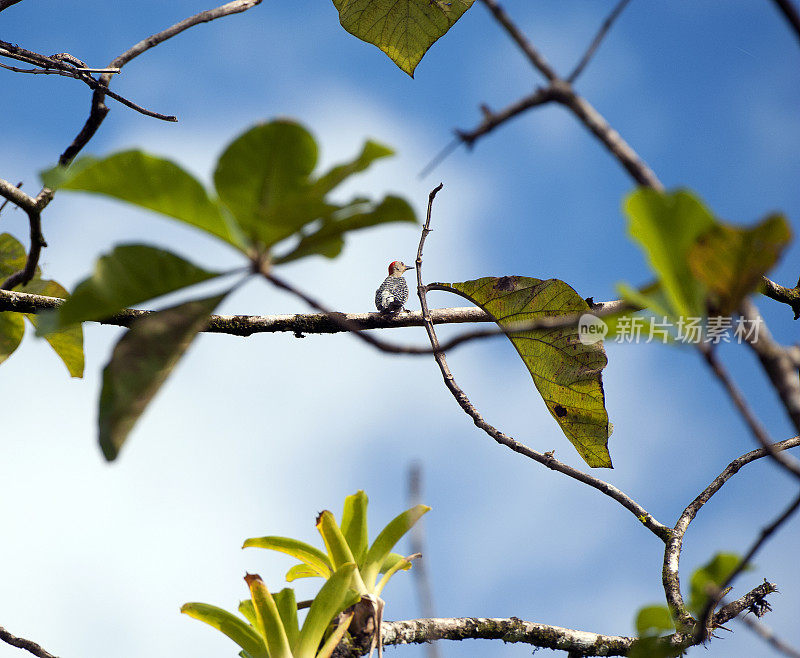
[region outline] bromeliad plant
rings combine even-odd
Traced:
[[[215,606],[202,603],[188,603],[181,607],[181,612],[200,620],[219,630],[239,645],[242,650],[239,655],[243,658],[329,658],[346,632],[354,613],[345,614],[333,627],[331,623],[340,612],[356,603],[360,597],[349,588],[355,564],[342,565],[327,581],[315,598],[301,628],[298,622],[296,601],[293,589],[286,588],[275,594],[271,594],[259,576],[249,573],[245,578],[250,590],[251,599],[240,602],[239,610],[246,620]]]
[[[244,546],[266,548],[289,554],[302,562],[289,570],[286,577],[288,581],[303,577],[321,577],[327,580],[312,602],[301,629],[297,617],[298,607],[293,590],[287,587],[273,596],[258,575],[247,575],[245,579],[250,589],[251,599],[240,602],[239,610],[246,620],[215,606],[202,603],[186,603],[181,611],[218,629],[242,647],[242,658],[328,658],[347,632],[358,639],[368,633],[371,648],[377,645],[381,655],[380,628],[384,603],[380,595],[389,580],[397,571],[410,569],[412,560],[421,555],[404,556],[391,552],[397,542],[430,508],[424,505],[417,505],[394,518],[369,546],[367,524],[368,499],[363,490],[345,498],[341,525],[337,523],[333,514],[326,510],[318,516],[316,525],[325,545],[326,553],[300,540],[274,536],[246,539]]]
[[[341,523],[337,523],[333,513],[327,510],[317,515],[316,526],[325,546],[325,552],[307,543],[291,538],[272,536],[246,539],[243,546],[270,549],[288,554],[301,561],[287,571],[287,581],[305,577],[320,577],[331,580],[345,565],[355,564],[350,586],[360,597],[361,612],[358,616],[357,628],[351,628],[351,635],[357,636],[372,628],[370,646],[377,644],[381,655],[380,635],[379,631],[385,604],[380,595],[392,576],[399,571],[411,569],[411,560],[418,558],[419,554],[404,556],[391,551],[402,537],[431,507],[416,505],[397,516],[382,530],[370,546],[368,537],[367,514],[368,498],[362,490],[345,498]]]

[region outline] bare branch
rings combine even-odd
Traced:
[[[773,2],[786,19],[796,36],[800,39],[800,14],[797,9],[790,0],[773,0]]]
[[[29,640],[15,636],[10,633],[2,627],[0,627],[0,640],[14,647],[23,649],[40,658],[57,658],[54,655],[49,653],[38,644]],[[0,4],[0,10],[2,10],[2,6]]]
[[[586,51],[573,70],[566,78],[567,82],[572,83],[577,79],[588,64],[616,20],[630,2],[630,0],[620,0],[605,20]]]
[[[433,349],[434,357],[440,369],[446,386],[461,407],[473,419],[473,423],[498,443],[549,468],[590,486],[616,501],[635,515],[644,526],[665,542],[669,539],[671,531],[625,493],[610,484],[556,460],[552,453],[539,453],[503,433],[485,421],[481,415],[455,381],[447,363],[434,328],[426,297],[427,288],[422,282],[422,255],[425,240],[430,230],[432,204],[436,194],[442,188],[441,184],[430,193],[426,221],[422,229],[416,260],[416,271],[419,297],[426,330]]]
[[[259,4],[262,0],[234,0],[214,9],[203,11],[139,42],[111,61],[108,68],[118,69],[145,51],[197,24],[214,20],[229,15],[245,11]],[[109,110],[104,102],[106,94],[116,99],[116,95],[108,89],[111,78],[111,74],[104,74],[99,77],[98,85],[93,95],[89,117],[76,137],[60,156],[59,164],[64,165],[69,164],[91,139],[102,123]]]
[[[0,186],[0,193],[9,198],[18,206],[17,201],[22,200],[22,206],[29,218],[30,234],[30,246],[25,266],[20,270],[11,275],[0,285],[2,289],[12,289],[18,285],[24,285],[34,277],[42,248],[47,246],[42,233],[41,224],[41,210],[51,201],[53,192],[45,187],[34,200],[16,188],[3,181],[4,186]],[[19,199],[20,194],[23,198]]]
[[[722,607],[714,616],[714,621],[715,625],[719,626],[736,617],[744,612],[761,610],[765,612],[769,610],[769,606],[765,599],[769,594],[777,592],[779,588],[774,584],[766,581],[738,599]]]
[[[766,542],[800,507],[800,494],[798,494],[784,511],[770,525],[763,528],[756,540],[737,566],[719,587],[719,592],[717,596],[711,596],[700,618],[701,623],[697,631],[697,637],[702,641],[709,637],[712,629],[713,610],[718,604],[726,590],[751,562],[753,558]]]
[[[779,637],[767,626],[753,617],[743,615],[738,618],[740,622],[761,638],[776,651],[792,658],[800,658],[800,652]]]
[[[22,1],[20,0],[0,0],[0,12],[1,12],[11,6],[20,2]]]
[[[680,591],[679,564],[683,538],[689,526],[699,511],[722,487],[730,479],[744,466],[756,460],[770,455],[770,449],[774,452],[780,452],[800,445],[800,435],[771,445],[769,449],[762,447],[747,453],[733,460],[683,511],[673,529],[665,550],[662,579],[667,601],[680,622],[687,626],[691,625],[694,621],[687,611]]]
[[[794,288],[788,288],[780,285],[772,281],[766,277],[762,277],[762,281],[760,291],[766,296],[772,299],[786,304],[790,306],[794,313],[794,320],[800,319],[800,279]]]
[[[741,305],[740,312],[743,318],[753,326],[760,326],[757,336],[745,335],[746,342],[756,354],[772,384],[777,391],[785,409],[796,430],[800,433],[800,378],[798,378],[797,368],[791,354],[773,339],[758,310],[751,300],[745,298]]]
[[[743,395],[727,371],[717,358],[713,350],[707,345],[702,344],[699,348],[712,371],[722,384],[735,406],[757,440],[769,453],[771,458],[784,468],[800,479],[800,462],[773,449],[772,446],[773,442],[761,423],[757,419],[747,403]]]

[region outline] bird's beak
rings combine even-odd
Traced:
[[[414,270],[415,268],[416,267],[412,267],[406,266],[405,270]]]

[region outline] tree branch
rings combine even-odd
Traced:
[[[771,450],[777,452],[800,446],[800,435],[771,445],[770,449],[762,447],[747,453],[733,460],[683,511],[675,525],[666,546],[662,575],[662,581],[668,603],[679,622],[689,627],[694,621],[687,611],[680,591],[679,564],[683,538],[689,526],[701,508],[745,465],[769,455]]]
[[[717,596],[710,596],[703,612],[700,616],[700,624],[696,634],[699,640],[703,641],[709,636],[714,625],[712,622],[714,609],[718,604],[726,590],[751,562],[753,558],[766,542],[800,507],[800,494],[798,494],[784,511],[768,526],[763,528],[759,536],[737,566],[719,587]]]
[[[745,335],[746,342],[756,354],[763,368],[777,392],[790,419],[796,430],[800,433],[800,381],[796,366],[790,352],[786,350],[773,339],[757,308],[750,299],[745,298],[741,305],[740,312],[742,316],[750,325],[760,327],[756,336]]]
[[[44,188],[34,200],[19,189],[12,186],[5,181],[0,181],[0,193],[23,209],[28,214],[30,230],[30,246],[25,266],[20,270],[10,275],[2,284],[0,288],[9,290],[18,285],[23,285],[27,283],[34,277],[41,253],[41,249],[47,246],[42,233],[41,224],[41,210],[51,201],[53,194],[51,190]]]
[[[800,658],[800,652],[776,635],[768,626],[757,620],[746,615],[739,617],[739,621],[768,644],[776,651],[792,658]]]
[[[57,658],[45,650],[38,644],[32,641],[12,635],[2,627],[0,627],[0,640],[14,647],[23,649],[40,658]],[[2,10],[1,5],[0,10]]]
[[[573,70],[566,78],[567,82],[572,83],[577,79],[588,64],[616,20],[630,2],[630,0],[620,0],[605,20],[586,51]]]
[[[776,301],[784,303],[790,306],[794,313],[794,320],[800,319],[800,279],[794,288],[788,288],[780,285],[772,281],[766,277],[762,277],[760,292],[766,296]]]
[[[442,188],[441,184],[430,193],[426,221],[422,229],[416,260],[416,271],[419,297],[422,309],[422,315],[437,364],[440,369],[446,386],[461,407],[473,419],[473,423],[498,443],[549,468],[590,486],[616,501],[635,515],[640,522],[664,542],[668,540],[671,531],[625,493],[614,486],[559,461],[550,453],[543,454],[535,451],[503,433],[485,421],[463,391],[456,383],[447,363],[436,333],[426,298],[427,287],[422,283],[422,254],[425,240],[430,230],[432,204],[436,194]]]

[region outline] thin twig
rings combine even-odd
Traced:
[[[800,462],[771,448],[773,441],[748,405],[744,396],[726,369],[717,358],[716,354],[710,346],[702,344],[699,348],[711,370],[720,382],[752,433],[762,447],[769,451],[770,457],[783,467],[800,479]]]
[[[440,369],[446,386],[461,407],[472,419],[475,425],[481,429],[498,443],[549,468],[590,486],[616,501],[637,517],[641,523],[665,543],[669,538],[671,531],[625,493],[614,486],[559,461],[551,453],[543,454],[535,451],[503,433],[485,421],[463,391],[456,383],[447,363],[434,328],[426,297],[427,288],[422,282],[422,256],[425,239],[430,231],[430,223],[433,200],[442,186],[441,184],[430,192],[426,221],[422,229],[416,260],[416,271],[419,297],[424,321],[436,362]]]
[[[749,347],[755,352],[765,372],[769,378],[778,394],[789,417],[796,430],[800,433],[800,379],[798,375],[797,368],[789,352],[774,340],[758,310],[750,299],[744,298],[740,308],[740,312],[745,321],[751,325],[759,327],[757,335],[744,334],[744,338]]]
[[[772,629],[756,619],[747,615],[743,615],[737,619],[754,633],[761,638],[776,651],[792,658],[800,658],[800,651],[790,645],[775,634]]]
[[[559,77],[541,53],[531,44],[527,38],[515,24],[510,19],[503,8],[494,0],[482,0],[483,4],[487,7],[497,21],[505,30],[525,55],[531,64],[550,82],[557,80]]]
[[[203,11],[139,42],[109,62],[108,68],[121,69],[123,65],[129,62],[140,54],[195,25],[245,11],[259,4],[262,0],[234,0],[214,9]],[[93,95],[89,116],[81,130],[59,158],[59,164],[64,165],[69,164],[91,139],[103,121],[109,110],[104,101],[105,95],[116,97],[107,89],[112,77],[108,74],[102,74],[98,80],[99,84]]]
[[[744,466],[756,460],[764,458],[774,452],[781,452],[800,445],[800,435],[771,445],[769,449],[764,447],[753,450],[731,461],[719,475],[684,509],[674,527],[666,547],[662,575],[662,580],[667,600],[679,622],[687,626],[692,624],[693,620],[687,611],[680,591],[679,564],[683,538],[689,526],[703,506]]]
[[[0,185],[0,190],[6,198],[10,198],[16,204],[23,208],[29,217],[30,235],[30,246],[25,265],[22,269],[12,274],[1,284],[0,288],[9,290],[18,285],[23,285],[27,283],[34,277],[42,248],[47,246],[42,233],[41,222],[41,211],[52,199],[52,191],[44,187],[35,200],[3,181]],[[14,195],[5,185],[16,191],[18,195]],[[14,197],[23,196],[21,205],[17,203],[20,199]]]
[[[422,558],[416,561],[412,570],[422,616],[428,618],[435,618],[432,589],[428,575],[427,569],[424,525],[419,520],[411,529],[409,534],[410,546],[410,553],[421,554]],[[408,497],[409,507],[413,507],[422,502],[422,465],[418,462],[413,462],[409,468],[408,481]],[[426,645],[427,658],[439,658],[440,653],[436,644],[430,643]]]
[[[620,0],[605,20],[586,51],[573,70],[566,78],[567,82],[572,83],[577,79],[588,64],[616,20],[630,2],[630,0]]]
[[[800,494],[798,494],[787,507],[770,525],[763,528],[758,537],[746,554],[735,568],[718,588],[719,592],[717,596],[710,597],[700,617],[701,623],[697,631],[700,641],[706,640],[713,628],[712,614],[723,594],[726,590],[751,562],[753,558],[766,542],[800,507]]]
[[[8,644],[17,648],[23,649],[40,658],[57,658],[55,656],[44,649],[38,644],[29,640],[15,636],[10,633],[2,627],[0,627],[0,640]],[[0,10],[2,10],[2,6],[0,6]]]
[[[6,206],[9,202],[11,198],[5,198],[1,205],[0,206],[0,214],[4,210]],[[20,190],[24,182],[19,181],[15,187]],[[2,185],[2,183],[6,183],[6,181],[0,179],[0,185]]]

